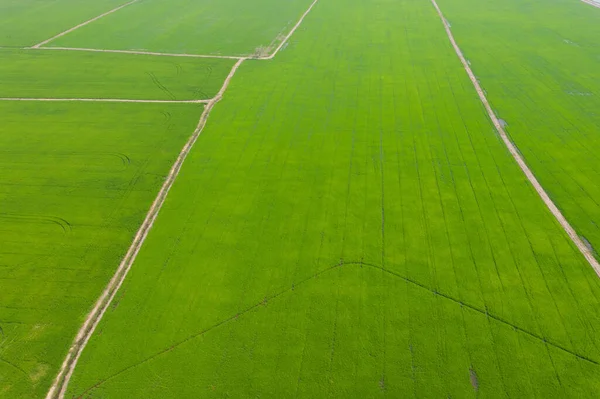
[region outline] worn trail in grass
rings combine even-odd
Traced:
[[[246,397],[258,395],[273,397],[390,397],[510,397],[589,396],[599,389],[600,317],[596,304],[600,294],[599,280],[535,193],[496,134],[429,1],[331,0],[318,3],[286,48],[272,62],[248,61],[242,66],[189,157],[123,288],[83,353],[67,394],[100,397]]]

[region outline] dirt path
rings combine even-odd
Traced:
[[[583,1],[585,3],[586,3],[595,7],[600,8],[600,2],[595,2],[592,0],[580,0]]]
[[[81,354],[119,289],[123,283],[160,211],[173,184],[187,156],[203,130],[212,108],[221,100],[233,77],[243,62],[252,57],[224,57],[228,58],[234,58],[238,60],[229,73],[217,95],[207,102],[198,124],[192,135],[179,154],[177,159],[150,208],[132,243],[118,268],[85,320],[69,350],[58,374],[46,395],[46,399],[64,398],[68,385]],[[257,59],[273,59],[286,43],[318,1],[314,0],[308,9],[273,53],[269,56]],[[105,52],[122,52],[117,50],[109,50]],[[151,55],[165,55],[155,53]]]
[[[232,59],[239,60],[245,59],[268,60],[273,59],[288,41],[301,24],[305,18],[316,4],[319,0],[314,0],[306,11],[302,15],[298,21],[287,34],[271,55],[255,57],[249,56],[208,55],[198,54],[174,53],[167,53],[132,50],[122,50],[100,49],[85,48],[63,47],[42,47],[42,46],[59,37],[69,33],[106,15],[119,10],[119,9],[139,0],[133,1],[121,6],[104,14],[77,26],[54,37],[36,45],[25,49],[55,50],[72,51],[102,52],[107,53],[118,53],[144,55],[160,56],[179,57],[210,58]]]
[[[123,8],[139,1],[140,0],[133,0],[129,2],[115,8],[105,13],[84,22],[57,35],[39,43],[30,48],[38,48],[56,39],[74,31],[97,20],[102,18],[115,12]]]
[[[36,49],[37,50],[51,50],[74,51],[96,52],[105,53],[116,53],[140,55],[162,56],[171,57],[181,57],[204,58],[211,58],[228,59],[239,60],[245,58],[240,56],[207,55],[197,54],[175,53],[165,53],[144,51],[132,50],[122,50],[100,49],[85,48],[63,47],[32,47],[24,49],[26,50]]]
[[[0,98],[0,101],[20,101],[59,102],[97,102],[120,103],[173,103],[177,104],[190,103],[208,103],[213,100],[156,100],[134,99],[114,99],[92,98]]]
[[[273,59],[288,41],[288,40],[302,23],[304,19],[309,13],[319,0],[314,0],[313,2],[301,17],[296,24],[290,31],[286,37],[284,38],[276,49],[272,54],[268,56],[254,58],[257,59],[264,60],[268,60]]]
[[[193,134],[183,148],[170,171],[157,196],[150,208],[144,221],[137,233],[130,247],[114,275],[86,319],[67,355],[62,365],[58,375],[45,398],[49,399],[58,397],[63,399],[70,379],[81,353],[123,282],[133,263],[165,200],[178,174],[185,159],[202,131],[210,112],[216,103],[220,101],[232,78],[244,59],[240,59],[233,67],[216,97],[209,101]]]
[[[557,207],[550,198],[527,165],[514,144],[512,143],[492,109],[481,87],[469,65],[462,53],[454,38],[449,25],[435,0],[431,0],[439,16],[442,21],[446,32],[453,47],[476,90],[478,95],[495,127],[510,153],[517,163],[545,204],[580,251],[595,271],[600,278],[600,265],[589,248],[585,244]]]

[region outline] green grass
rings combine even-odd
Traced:
[[[250,61],[242,66],[186,162],[124,286],[82,355],[67,396],[103,398],[262,397],[532,397],[595,397],[600,387],[599,280],[539,199],[495,132],[429,1],[321,0],[285,49],[273,62]]]
[[[67,98],[107,98],[177,100],[210,99],[218,92],[233,65],[234,60],[175,57],[160,57],[140,55],[80,52],[76,51],[26,50],[0,50],[0,97]]]
[[[56,374],[84,317],[114,272],[177,155],[195,127],[202,109],[202,105],[106,104],[64,104],[0,102],[0,237],[0,398],[42,398]]]
[[[0,0],[0,47],[18,47],[31,46],[50,38],[79,24],[117,7],[127,2],[126,0],[96,0],[92,1],[70,0]]]
[[[49,46],[57,46],[168,52],[201,54],[242,55],[253,54],[258,47],[267,47],[280,42],[278,36],[286,34],[293,27],[312,1],[306,0],[254,0],[250,1],[230,0],[172,0],[167,2],[159,0],[145,0],[134,4],[50,43]]]
[[[441,0],[440,4],[465,55],[469,59],[497,114],[508,123],[507,130],[541,183],[578,232],[590,242],[596,251],[600,250],[600,104],[600,80],[598,76],[598,59],[600,52],[600,10],[577,0],[521,1],[512,0],[502,1]]]

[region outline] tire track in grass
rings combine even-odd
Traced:
[[[93,18],[67,30],[56,35],[33,46],[31,48],[37,49],[46,44],[70,33],[80,28],[98,20],[119,10],[130,5],[139,1],[140,0],[133,0],[129,2],[121,5],[111,10]]]
[[[484,221],[482,207],[477,196],[477,191],[474,186],[470,171],[466,168],[465,170],[479,217],[479,221],[483,225],[487,242],[489,246],[490,240],[487,225]],[[509,395],[508,393],[503,371],[499,366],[500,365],[496,341],[491,324],[488,323],[488,330],[497,364],[498,364],[497,370],[500,377],[505,395]],[[466,133],[470,149],[475,157],[476,161],[477,170],[484,171],[479,155],[480,151],[477,151],[471,135],[470,130],[464,120],[461,112],[461,120]],[[468,240],[471,261],[472,261],[477,275],[484,308],[488,311],[488,301],[485,296],[486,291],[482,288],[479,270],[470,240]],[[497,262],[492,249],[491,255],[498,280],[500,283],[502,292],[504,295],[504,286],[497,266]],[[490,199],[494,204],[494,210],[499,223],[505,236],[507,235],[493,198],[490,194]],[[484,183],[488,194],[492,192],[489,182],[484,173],[481,173],[481,177]],[[485,146],[489,151],[495,166],[499,173],[499,167],[492,154],[492,151],[486,140]],[[466,165],[460,143],[457,137],[457,144],[460,154],[462,162]],[[459,206],[462,220],[464,225],[465,220],[462,206]],[[530,310],[533,314],[533,306],[530,302]],[[514,264],[517,265],[516,259],[512,258]],[[524,287],[522,277],[520,286]],[[458,199],[458,193],[455,186],[455,192]],[[452,91],[453,97],[456,99],[453,89]],[[503,187],[507,188],[503,181]],[[460,102],[455,102],[455,104],[460,104]]]
[[[409,191],[403,185],[403,163],[400,161],[407,158],[405,150],[408,146],[404,146],[401,139],[395,140],[396,150],[396,170],[398,178],[399,206],[401,218],[399,224],[401,227],[401,240],[399,253],[404,255],[403,263],[404,274],[409,275],[407,256],[407,234],[406,230],[408,225],[407,218],[405,214],[407,209],[402,194]],[[412,343],[414,341],[413,332],[413,322],[411,325],[411,316],[410,295],[407,282],[404,285],[406,319],[407,331],[406,336],[408,343],[407,349],[410,357],[410,378],[412,385],[411,391],[414,398],[418,398],[416,384],[416,375],[414,361],[414,353]],[[398,98],[402,96],[398,94],[394,85],[393,90],[393,101],[394,109],[400,109]],[[409,93],[408,80],[405,79],[403,93]],[[409,100],[408,105],[409,111],[412,105]],[[412,121],[409,120],[409,127],[412,127]]]
[[[469,169],[465,168],[471,190],[473,195],[473,199],[477,207],[478,221],[481,225],[485,234],[485,239],[489,254],[493,262],[496,275],[501,287],[502,296],[505,296],[505,288],[498,267],[498,261],[494,252],[490,245],[491,241],[488,225],[484,220],[480,201],[477,197]],[[460,114],[462,126],[465,130],[470,148],[475,156],[476,162],[477,170],[483,171],[483,169],[479,155],[479,151],[476,151],[470,131],[464,119],[462,112]],[[494,203],[494,213],[499,224],[502,224],[501,219],[491,193],[490,183],[484,174],[480,173],[486,188],[485,193],[487,193],[491,202]],[[451,173],[455,194],[457,196],[462,223],[466,226],[466,220],[464,216],[463,208],[460,204],[460,198],[454,177],[454,173],[451,168]],[[456,136],[456,144],[459,151],[462,163],[466,165],[461,147],[460,142]],[[505,394],[509,396],[505,382],[504,376],[500,368],[498,369],[502,382]],[[471,259],[476,268],[471,241],[468,239],[468,244],[471,254]],[[455,100],[454,103],[459,108],[460,100],[459,102],[451,85],[450,86],[452,95]],[[468,336],[466,329],[467,325],[463,313],[462,317],[465,335]],[[474,371],[474,366],[470,350],[468,348],[471,367]],[[446,78],[449,82],[451,80],[446,71]],[[490,325],[490,333],[493,339],[493,331]],[[494,159],[495,168],[499,168]],[[505,235],[504,227],[501,225],[502,230]],[[529,373],[527,373],[528,379],[530,381]],[[489,148],[486,140],[486,147]],[[520,345],[519,338],[516,338]],[[448,157],[446,154],[448,162],[450,162]],[[515,265],[516,261],[512,259]]]
[[[508,245],[511,249],[510,252],[512,261],[519,277],[520,285],[523,289],[524,294],[535,325],[540,333],[544,332],[540,318],[540,313],[536,311],[535,301],[533,295],[534,290],[531,289],[531,284],[519,265],[519,259],[515,258],[514,254],[519,252],[513,250],[508,238],[510,235],[506,228],[505,224],[498,212],[498,208],[493,195],[491,199],[494,204],[502,231]],[[490,148],[490,155],[496,168],[498,176],[502,184],[503,189],[514,212],[517,216],[518,225],[523,234],[527,239],[529,250],[537,265],[538,261],[534,251],[533,246],[530,240],[517,207],[513,200],[499,165]],[[547,354],[552,366],[556,379],[561,387],[562,384],[553,360],[547,346],[546,345]]]
[[[479,97],[502,140],[513,157],[544,203],[582,254],[600,278],[600,266],[593,253],[585,244],[558,208],[550,198],[533,173],[529,168],[515,145],[511,141],[492,109],[482,89],[475,76],[453,36],[449,25],[437,3],[436,0],[431,0],[443,24],[447,35],[454,49],[470,79]]]
[[[469,257],[474,267],[478,279],[480,292],[485,308],[488,308],[484,290],[481,284],[481,280],[472,244],[464,227],[467,223],[464,214],[460,199],[452,165],[448,151],[448,143],[445,141],[438,115],[436,114],[438,136],[442,146],[442,150],[444,158],[449,169],[449,174],[452,185],[452,190],[458,206],[460,220],[463,227],[462,232],[467,239],[467,245],[469,249]],[[436,181],[440,204],[442,211],[445,228],[446,236],[449,246],[449,250],[451,255],[450,260],[453,269],[454,283],[459,297],[462,297],[457,275],[453,248],[448,227],[448,222],[446,208],[442,199],[441,188],[439,183],[441,179],[436,170]],[[464,312],[461,311],[462,326],[463,334],[465,338],[465,349],[471,373],[475,373],[472,353],[467,343],[468,341],[467,325],[464,316]],[[497,364],[499,365],[498,351],[495,342],[492,329],[489,322],[488,327]],[[505,380],[502,370],[498,366],[498,372],[502,384],[502,388],[506,396],[508,396]],[[461,162],[466,166],[467,164],[462,153],[457,135],[454,135]],[[481,218],[481,209],[476,197],[474,187],[470,184],[473,194],[480,218]],[[503,293],[504,288],[494,259],[495,270]],[[460,117],[466,132],[469,134],[461,112],[459,112]],[[454,99],[456,100],[452,85],[449,85]],[[476,392],[478,391],[477,384],[473,383],[473,378],[472,383]],[[478,164],[479,170],[483,170],[480,165],[478,157],[476,157]],[[436,75],[436,82],[438,87],[441,86]],[[488,238],[487,230],[484,230],[487,238]],[[446,70],[446,78],[449,79]],[[459,104],[455,100],[454,104]]]
[[[26,377],[29,378],[29,376],[27,372],[21,368],[9,361],[2,358],[0,358],[0,361],[8,365],[12,368],[16,370],[22,374]]]
[[[500,172],[500,168],[493,154],[492,157],[497,168],[499,177],[502,182],[502,186],[505,188],[508,200],[514,212],[517,216],[516,220],[521,231],[526,238],[529,251],[539,270],[542,278],[545,282],[545,277],[541,269],[539,260],[526,228],[517,206],[509,192],[507,183],[504,179],[504,175]],[[515,266],[519,274],[522,286],[530,289],[525,288],[524,291],[534,318],[535,322],[540,333],[544,334],[545,330],[540,317],[541,312],[536,311],[536,306],[537,302],[534,294],[536,290],[532,288],[530,281],[530,277],[521,270],[518,260],[515,258]],[[562,381],[561,381],[553,359],[547,346],[546,346],[548,358],[549,358],[553,367],[558,384],[562,387]],[[558,315],[563,326],[563,331],[567,332],[560,314]],[[571,341],[571,347],[573,347],[570,336],[567,334],[569,341]],[[553,299],[551,292],[546,293]],[[511,251],[511,253],[516,253],[516,251]]]

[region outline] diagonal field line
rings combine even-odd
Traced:
[[[318,1],[319,0],[314,0],[313,2],[301,17],[296,24],[290,31],[288,34],[271,55],[263,57],[257,57],[254,59],[264,60],[268,60],[273,59],[276,55],[282,48],[286,44],[288,40],[302,23],[304,19],[309,13]]]
[[[167,53],[133,50],[123,50],[101,49],[86,48],[64,47],[31,47],[23,49],[25,50],[37,49],[38,50],[53,50],[76,51],[92,52],[111,53],[131,54],[138,55],[164,56],[169,57],[180,57],[203,58],[232,59],[237,61],[246,57],[240,56],[214,55],[195,54],[177,53]]]
[[[164,103],[168,104],[170,103],[179,104],[198,104],[202,103],[207,104],[212,100],[157,100],[135,99],[117,99],[95,98],[9,98],[0,98],[0,101],[12,101],[35,102],[96,102],[119,103]]]
[[[600,3],[596,2],[593,0],[580,0],[583,1],[585,3],[586,3],[595,7],[600,8]]]
[[[431,0],[443,24],[448,37],[452,45],[471,81],[476,90],[479,97],[502,140],[515,160],[542,200],[550,211],[597,274],[600,278],[600,265],[594,256],[592,250],[586,246],[577,233],[548,195],[526,163],[516,147],[509,138],[498,119],[494,113],[481,87],[458,45],[454,38],[449,25],[442,12],[435,0]]]
[[[215,104],[220,101],[233,76],[244,60],[242,59],[235,64],[219,92],[207,105],[204,110],[196,129],[180,153],[177,159],[146,216],[132,243],[114,275],[98,300],[79,331],[63,363],[59,372],[46,397],[48,399],[57,397],[64,398],[68,384],[78,360],[84,348],[126,277],[166,198],[184,162],[192,147],[201,133],[211,111]]]
[[[278,46],[272,54],[265,56],[239,56],[217,55],[194,54],[178,53],[166,53],[135,50],[123,50],[101,49],[86,48],[64,47],[42,47],[42,46],[59,37],[69,33],[79,28],[132,3],[140,0],[135,0],[107,13],[86,22],[43,42],[31,47],[25,48],[27,50],[33,49],[50,50],[77,51],[115,53],[160,56],[183,57],[208,58],[215,58],[240,60],[244,59],[267,60],[272,60],[288,41],[289,39],[299,27],[305,18],[316,4],[319,0],[314,0],[306,11],[302,15],[296,24],[292,28]]]
[[[140,0],[133,0],[127,3],[126,3],[100,15],[82,23],[59,34],[46,40],[39,43],[30,48],[38,48],[56,39],[74,31],[97,20],[102,18],[115,12],[123,8],[139,1]]]
[[[220,320],[209,326],[201,329],[174,343],[130,365],[99,381],[79,394],[79,397],[88,397],[91,392],[113,379],[132,369],[133,369],[169,352],[194,339],[204,335],[239,318],[268,303],[283,296],[313,280],[336,269],[352,267],[366,267],[382,271],[392,277],[401,279],[418,288],[452,302],[462,308],[468,309],[502,324],[516,332],[525,334],[544,344],[562,351],[579,359],[596,365],[600,365],[598,361],[569,349],[545,337],[523,328],[488,311],[477,306],[464,302],[460,299],[451,296],[394,271],[375,264],[359,261],[344,262],[340,262],[292,284],[286,288],[264,297],[262,301],[252,304],[237,313]]]
[[[229,73],[217,95],[208,102],[203,112],[196,128],[192,135],[179,154],[159,192],[134,238],[132,243],[113,276],[85,320],[67,354],[59,372],[46,395],[46,399],[64,398],[68,385],[81,354],[109,306],[123,283],[156,219],[161,208],[186,158],[202,131],[213,108],[222,98],[233,77],[242,63],[252,57],[243,57],[238,60]],[[283,47],[318,1],[314,1],[290,32],[271,56],[257,59],[272,59]]]

